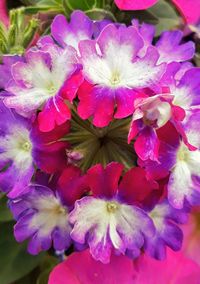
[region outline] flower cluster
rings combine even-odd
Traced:
[[[200,118],[200,69],[192,65],[189,61],[193,57],[195,49],[193,42],[182,42],[182,31],[165,31],[155,44],[153,40],[155,31],[153,26],[133,20],[129,27],[109,20],[93,21],[80,11],[72,12],[70,23],[63,15],[57,15],[51,26],[51,35],[40,38],[36,45],[27,50],[24,56],[4,56],[0,69],[1,98],[0,109],[0,188],[9,197],[9,207],[17,221],[13,231],[18,242],[28,239],[28,250],[32,255],[52,247],[56,250],[65,251],[73,244],[75,249],[82,250],[89,248],[93,259],[109,264],[110,259],[116,255],[125,255],[133,259],[145,253],[156,259],[165,259],[167,246],[176,252],[181,248],[183,237],[181,225],[187,222],[188,214],[192,206],[200,204],[200,131],[198,125]]]

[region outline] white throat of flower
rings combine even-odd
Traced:
[[[19,127],[15,126],[9,134],[4,137],[0,137],[0,142],[4,149],[4,151],[1,155],[2,159],[5,159],[12,160],[17,168],[24,170],[28,168],[32,162],[32,143],[29,136],[29,131],[23,127]]]
[[[62,205],[59,199],[52,195],[48,195],[46,196],[42,196],[33,202],[33,206],[37,209],[37,213],[34,214],[29,225],[32,230],[34,228],[39,230],[38,233],[41,237],[43,236],[47,236],[57,227],[63,229],[63,230],[68,227],[68,222],[67,218],[68,214],[67,208]]]

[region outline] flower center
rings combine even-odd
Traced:
[[[54,96],[56,94],[57,90],[57,89],[53,83],[51,83],[47,88],[48,92],[50,96]]]
[[[27,141],[22,144],[22,148],[24,151],[29,152],[31,150],[32,146],[30,142],[28,141]]]
[[[110,162],[114,161],[119,162],[124,164],[126,170],[130,169],[135,163],[136,159],[132,143],[127,145],[127,139],[130,123],[131,118],[127,118],[122,120],[113,120],[109,126],[102,128],[98,128],[92,125],[90,120],[83,120],[77,115],[76,110],[72,110],[71,129],[70,133],[64,139],[70,143],[72,152],[77,153],[81,159],[78,159],[74,162],[85,172],[91,167],[96,164],[101,163],[104,167]]]
[[[106,205],[107,212],[111,213],[115,213],[118,209],[119,207],[117,203],[115,202],[108,202]]]
[[[177,156],[177,160],[180,161],[185,161],[185,162],[187,161],[189,157],[189,153],[186,147],[186,146],[183,145],[183,147],[182,145],[178,151]]]
[[[66,211],[64,207],[59,204],[57,204],[53,209],[54,214],[57,215],[62,215],[66,214]]]
[[[110,80],[110,84],[113,86],[115,86],[119,85],[120,81],[120,72],[116,70],[112,73],[112,75]]]

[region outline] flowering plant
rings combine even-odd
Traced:
[[[14,224],[14,238],[22,245],[17,245],[13,239],[9,258],[13,263],[8,274],[3,263],[1,283],[46,283],[52,284],[129,283],[161,283],[199,283],[200,267],[196,249],[199,238],[198,218],[200,201],[200,133],[199,129],[200,111],[200,69],[198,65],[198,36],[191,34],[171,4],[162,1],[146,11],[130,12],[120,11],[113,1],[88,1],[84,4],[79,1],[42,0],[38,1],[23,1],[26,6],[10,10],[10,18],[0,24],[0,86],[1,90],[0,113],[0,182],[2,215],[0,226],[10,235]],[[148,14],[155,18],[160,14],[160,5],[164,5],[176,18],[174,27],[162,27],[164,20],[161,16],[156,26],[148,22]],[[143,1],[141,8],[138,1],[115,1],[120,9],[146,9],[157,1]],[[171,1],[177,5],[185,9],[185,1]],[[200,15],[195,15],[195,19],[187,22],[197,25]],[[195,5],[199,6],[199,1],[195,0]],[[2,235],[2,250],[4,240]],[[190,246],[191,238],[194,244]],[[195,42],[197,50],[195,55]],[[11,254],[16,250],[16,255]]]

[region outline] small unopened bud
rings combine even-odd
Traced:
[[[83,160],[83,154],[79,152],[75,151],[67,151],[68,163],[71,164],[75,164],[81,160],[82,158]]]

